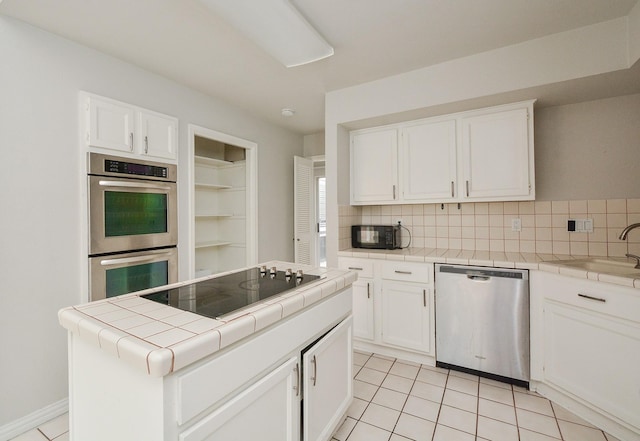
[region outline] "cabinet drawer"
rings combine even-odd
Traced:
[[[587,310],[625,319],[640,323],[640,290],[611,284],[549,273],[537,271],[531,275],[532,295],[574,306]]]
[[[429,283],[433,272],[433,265],[426,263],[391,262],[384,262],[382,265],[382,279],[422,283]]]
[[[374,262],[370,260],[364,259],[350,258],[346,258],[340,257],[338,265],[340,269],[349,270],[357,272],[359,277],[366,278],[374,278]]]

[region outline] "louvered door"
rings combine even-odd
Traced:
[[[304,264],[316,265],[315,258],[315,243],[314,236],[316,232],[316,225],[314,213],[313,188],[313,161],[305,158],[296,156],[294,159],[294,231],[294,250],[295,263]]]

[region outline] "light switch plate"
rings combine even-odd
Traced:
[[[575,232],[592,233],[593,231],[593,220],[589,218],[590,219],[569,219],[567,223],[567,231],[571,232]]]
[[[512,231],[515,232],[521,232],[521,219],[519,218],[513,218],[511,222],[512,226]]]

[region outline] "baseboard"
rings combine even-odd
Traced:
[[[0,441],[7,441],[31,430],[67,412],[69,408],[69,402],[68,398],[67,398],[51,404],[19,419],[0,427]]]

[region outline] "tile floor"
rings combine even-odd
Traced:
[[[550,401],[525,389],[462,373],[356,351],[354,355],[354,401],[343,424],[333,436],[334,441],[556,441],[619,441]],[[69,441],[67,413],[11,440],[16,441]]]
[[[343,424],[333,436],[333,441],[482,441],[486,440],[503,441],[620,441],[535,393],[522,388],[459,372],[426,366],[373,354],[355,352],[354,357],[354,401]]]
[[[69,441],[69,422],[68,413],[64,414],[51,420],[37,428],[19,436],[10,441]]]

